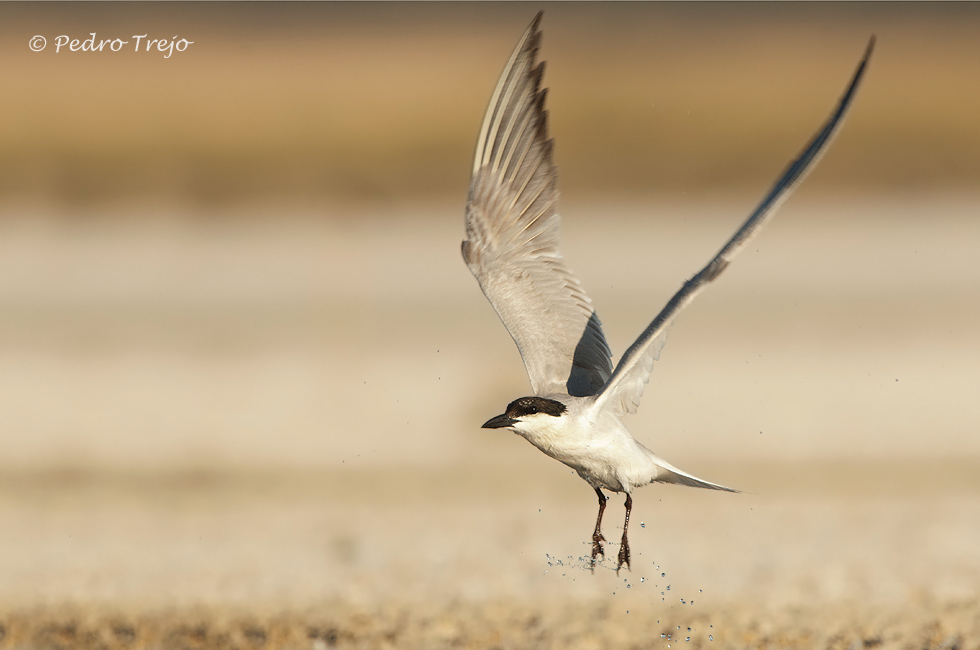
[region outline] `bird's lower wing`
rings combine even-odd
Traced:
[[[621,414],[636,412],[652,368],[654,359],[663,343],[667,328],[679,312],[709,283],[719,276],[733,259],[772,216],[777,208],[817,162],[838,130],[860,83],[873,50],[875,40],[873,36],[846,90],[832,114],[799,155],[785,170],[758,206],[741,227],[702,270],[685,283],[623,356],[609,381],[597,398],[595,408],[608,409]]]

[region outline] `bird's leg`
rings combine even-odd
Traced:
[[[623,534],[621,542],[621,546],[618,557],[617,576],[624,563],[630,570],[630,552],[627,535],[629,519],[631,511],[632,503],[631,495],[627,493],[625,504],[626,513],[625,517]]]
[[[594,488],[598,497],[599,508],[594,532],[592,538],[593,541],[591,559],[591,567],[594,572],[596,556],[600,555],[605,556],[601,542],[606,541],[602,535],[600,530],[603,513],[606,506],[606,498],[599,488]]]

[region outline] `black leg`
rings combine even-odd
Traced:
[[[625,517],[624,528],[618,559],[617,575],[621,567],[625,564],[628,570],[630,567],[630,552],[627,535],[629,520],[632,504],[631,494],[627,493],[625,504],[626,513]]]
[[[591,558],[591,567],[594,572],[596,556],[601,555],[604,557],[604,553],[601,542],[606,541],[602,535],[600,530],[603,513],[606,506],[606,498],[599,488],[594,488],[598,496],[599,508],[594,532],[592,538],[593,542]]]

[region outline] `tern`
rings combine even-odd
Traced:
[[[544,63],[537,63],[541,34],[539,12],[516,45],[494,91],[478,137],[465,217],[466,240],[462,242],[462,257],[517,345],[525,364],[533,394],[511,402],[504,413],[488,420],[482,428],[511,430],[551,457],[574,469],[598,495],[598,512],[592,538],[591,569],[603,553],[601,523],[607,499],[602,490],[625,494],[625,517],[616,571],[631,564],[627,534],[634,488],[657,482],[733,492],[738,491],[694,476],[661,459],[630,434],[622,417],[635,412],[672,320],[709,283],[718,277],[819,159],[838,130],[859,85],[875,44],[873,35],[856,70],[831,115],[774,184],[750,216],[705,267],[684,283],[613,368],[611,352],[589,296],[564,263],[558,249],[557,176],[545,107],[546,89],[542,87]]]

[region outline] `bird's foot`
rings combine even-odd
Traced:
[[[631,571],[630,564],[630,551],[627,536],[623,534],[620,550],[618,556],[618,565],[616,570],[618,575],[621,568],[625,564],[627,569]]]
[[[606,541],[600,532],[596,531],[593,535],[592,544],[591,562],[590,567],[594,573],[596,558],[601,555],[604,560],[604,550],[602,546],[602,542]]]

